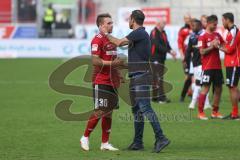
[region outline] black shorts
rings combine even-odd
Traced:
[[[97,84],[96,83],[93,87],[93,91],[94,105],[94,109],[97,110],[110,111],[114,109],[118,109],[119,107],[119,103],[117,89],[109,85]]]
[[[214,86],[220,86],[224,83],[223,74],[221,69],[208,69],[210,70],[205,70],[202,72],[202,76],[201,83],[203,85],[211,85],[212,82]]]
[[[226,85],[229,87],[238,86],[239,79],[240,73],[240,67],[226,67]]]

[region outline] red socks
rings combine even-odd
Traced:
[[[99,118],[94,114],[92,115],[91,115],[88,121],[87,126],[85,130],[84,136],[86,137],[90,137],[89,136],[96,126],[99,120]]]
[[[231,112],[232,117],[237,117],[238,115],[238,105],[234,106],[232,108],[232,114]]]
[[[206,95],[200,93],[198,103],[198,109],[199,113],[202,113],[203,111],[206,98]]]
[[[112,118],[110,117],[104,117],[106,116],[102,117],[102,143],[104,143],[108,142],[110,133],[111,131]]]
[[[218,106],[214,106],[213,104],[212,108],[213,106],[213,112],[217,113],[219,111],[219,107]]]
[[[111,131],[112,118],[110,117],[104,117],[106,116],[102,117],[102,143],[104,143],[108,142],[109,138],[109,135]],[[95,115],[93,114],[89,119],[87,125],[87,126],[85,130],[84,136],[87,137],[89,137],[92,131],[93,131],[97,124],[99,120],[99,118]]]

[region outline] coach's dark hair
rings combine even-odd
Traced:
[[[111,18],[111,15],[108,13],[104,13],[100,14],[97,16],[96,23],[99,28],[100,24],[104,23],[103,22],[103,19],[106,18]]]
[[[202,25],[201,21],[195,18],[191,20],[192,23],[196,23],[200,26],[202,26]]]
[[[229,12],[228,12],[226,13],[225,13],[222,15],[224,19],[226,19],[230,20],[230,22],[234,23],[234,17],[233,13]]]
[[[216,15],[211,15],[207,17],[207,23],[210,23],[218,21],[218,19]]]
[[[133,12],[132,10],[131,18],[134,19],[135,22],[139,25],[143,25],[145,17],[144,13],[140,10],[134,10]]]

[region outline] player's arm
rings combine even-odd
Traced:
[[[213,48],[214,50],[214,46],[212,45],[208,46],[210,47],[204,48],[200,48],[200,53],[201,55],[205,55],[209,53]]]
[[[236,49],[237,44],[238,46],[239,38],[240,38],[238,33],[235,31],[233,31],[231,32],[232,38],[229,44],[220,45],[219,48],[219,50],[223,51],[224,52],[226,53],[224,54],[234,54],[234,53]]]
[[[234,53],[236,49],[236,44],[232,45],[224,44],[226,45],[221,45],[219,46],[219,50],[223,51],[224,53],[230,55],[230,54],[234,54]]]
[[[181,29],[178,34],[178,41],[177,39],[179,51],[182,59],[184,59],[185,56],[183,51],[184,45],[184,41],[182,33],[182,29]]]
[[[100,55],[92,55],[92,62],[94,66],[108,66],[112,65],[112,61],[107,61],[103,60],[98,56]]]
[[[234,53],[236,49],[236,45],[231,46],[226,44],[227,45],[223,45],[218,48],[222,51],[226,53],[225,54],[231,55],[229,54],[234,54]]]
[[[214,46],[216,42],[217,43],[215,40],[210,43],[209,47],[207,47],[207,45],[205,41],[205,37],[201,36],[200,36],[198,40],[198,44],[199,50],[201,55],[205,55],[209,53],[209,52],[215,48]]]
[[[228,46],[223,45],[219,45],[219,50],[225,53],[226,54],[232,54],[233,53],[232,50],[228,50],[230,49],[226,47]],[[234,48],[230,48],[233,49],[234,51]]]
[[[115,37],[114,37],[111,35],[107,35],[107,36],[110,41],[111,42],[119,47],[119,46],[123,46],[128,45],[129,41],[126,37],[121,39],[119,39]]]
[[[158,42],[158,43],[159,44],[155,46],[158,47],[159,50],[165,53],[166,53],[170,54],[173,58],[175,61],[176,57],[176,52],[175,51],[171,49],[171,47],[166,46]],[[157,44],[157,43],[151,43],[153,44]]]
[[[101,58],[102,50],[102,42],[101,40],[96,38],[96,39],[93,40],[91,44],[91,50],[92,58],[92,62],[94,66],[111,66],[109,65],[115,66],[123,64],[123,60],[120,60],[120,58],[117,58],[112,61],[108,61],[104,60]]]
[[[124,61],[119,58],[117,58],[112,61],[107,61],[100,58],[99,55],[92,55],[92,62],[94,66],[122,66],[120,67],[124,66]]]
[[[102,59],[101,58],[102,50],[103,46],[102,45],[102,41],[98,38],[94,38],[91,44],[91,50],[92,58],[92,62],[94,66],[110,66],[112,62],[110,61],[105,61]]]

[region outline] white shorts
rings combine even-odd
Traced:
[[[202,79],[202,65],[198,66],[193,68],[194,72],[193,70],[194,74],[193,72],[195,80],[197,80],[201,81]]]

